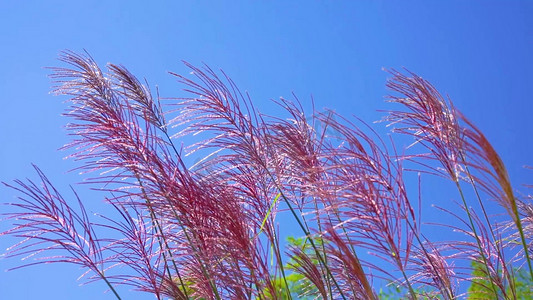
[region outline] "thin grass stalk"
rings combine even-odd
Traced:
[[[113,293],[115,297],[119,300],[121,300],[121,298],[115,289],[103,273],[99,273],[99,276],[103,279],[106,284],[110,289]]]
[[[417,294],[414,289],[403,267],[399,267],[400,271],[402,274],[407,285],[409,291],[412,297],[412,300],[416,300],[417,298]]]
[[[503,254],[503,249],[500,248],[500,243],[498,243],[498,239],[496,237],[492,226],[487,214],[480,195],[479,190],[471,173],[468,164],[467,166],[464,156],[462,156],[462,160],[466,163],[464,164],[467,176],[474,191],[479,204],[482,210],[482,212],[489,228],[492,238],[497,247],[498,251],[498,255],[502,260],[504,265],[502,270],[507,278],[512,292],[515,296],[516,294],[515,282],[513,281],[514,276],[505,270],[508,268],[505,265],[505,261],[503,257],[504,253]]]
[[[326,271],[326,273],[322,275],[326,277],[326,283],[330,292],[330,296],[333,297],[332,287],[331,286],[329,278],[331,277],[334,281],[333,276],[333,275]],[[321,228],[319,216],[317,212],[317,224],[319,232],[323,232]],[[322,253],[326,254],[325,248],[325,244],[323,241],[320,243],[322,248]],[[306,245],[307,241],[312,239],[312,237],[307,235],[304,241],[304,246]],[[324,265],[328,265],[328,260],[327,255],[324,255]],[[306,228],[309,228],[307,222],[304,217],[303,220],[304,223]],[[318,208],[316,202],[314,202],[316,212],[317,211],[318,212]],[[303,213],[300,209],[300,215],[304,214]]]
[[[272,144],[276,146],[280,145],[283,154],[288,154],[289,158],[291,153],[285,153],[283,149],[287,139],[291,139],[289,143],[292,141],[290,134],[292,130],[304,136],[303,139],[307,139],[300,145],[307,146],[309,146],[313,138],[308,128],[309,124],[307,122],[300,106],[299,108],[293,103],[282,98],[279,102],[275,102],[287,111],[294,117],[295,127],[291,125],[282,123],[273,125],[268,129],[275,131],[280,131],[282,135],[271,135],[274,141]],[[316,197],[312,196],[312,201],[314,206],[318,229],[319,232],[323,232],[321,217],[319,213],[318,202]],[[333,297],[333,292],[330,279],[330,274],[321,268],[322,275],[326,278],[326,282],[330,297]],[[326,253],[325,245],[321,242],[322,249],[322,253]],[[303,221],[306,228],[309,228],[307,221],[303,217]],[[324,255],[325,265],[328,265],[327,256],[328,255]],[[306,236],[304,243],[304,247],[307,243],[307,240],[312,237]],[[328,218],[331,224],[331,219],[328,212]],[[303,212],[300,207],[300,213],[302,216]],[[296,96],[294,96],[297,100],[297,104],[300,104]],[[301,170],[305,174],[308,170]],[[319,184],[313,180],[310,180],[314,183]]]
[[[293,217],[297,222],[306,237],[306,241],[308,239],[321,265],[326,269],[327,275],[331,278],[343,299],[346,299],[342,290],[340,286],[330,270],[326,261],[321,255],[319,250],[313,240],[306,221],[303,217],[303,224],[298,215],[287,197],[279,185],[276,183],[276,187],[282,198],[289,209]],[[274,183],[275,181],[274,176],[267,167],[262,164],[261,165],[267,173]]]
[[[460,194],[461,199],[465,208],[472,232],[474,234],[476,242],[478,249],[483,261],[483,266],[484,264],[488,277],[491,273],[490,270],[488,266],[488,259],[486,256],[481,244],[479,235],[478,234],[469,208],[468,207],[464,194],[460,185],[456,180],[456,186]],[[498,295],[497,289],[496,286],[492,280],[489,280],[491,285],[491,287],[494,293],[494,295]]]
[[[276,235],[275,230],[276,229],[272,228],[272,232],[274,236],[274,239],[276,242],[273,247],[279,266],[282,276],[284,283],[285,289],[290,300],[291,299],[292,300],[292,295],[290,289],[289,291],[289,286],[286,277],[285,270],[283,262],[281,255],[281,252],[279,248],[279,240],[277,236]],[[277,295],[277,291],[273,291],[276,295]]]
[[[437,269],[437,266],[435,266],[433,261],[431,258],[429,253],[423,243],[418,234],[415,234],[414,236],[428,261],[432,266],[435,269]],[[448,288],[443,291],[440,293],[444,293],[446,297],[445,299],[453,299],[457,298],[455,297],[453,292],[449,286]],[[413,232],[417,231],[410,222],[407,222],[407,223],[409,227]],[[443,281],[440,273],[435,271],[435,275],[439,278],[439,280]]]
[[[533,279],[533,269],[531,260],[529,255],[529,251],[526,240],[521,221],[517,209],[515,212],[515,216],[517,221],[516,224],[518,228],[520,235],[526,258],[528,265],[531,278],[532,281]]]
[[[315,252],[318,258],[321,263],[326,269],[328,273],[332,278],[334,283],[340,294],[342,298],[346,300],[346,298],[343,293],[341,288],[338,283],[333,276],[328,266],[324,260],[313,240],[312,238],[309,238],[309,241]],[[311,237],[311,234],[308,229],[307,229],[299,218],[287,197],[284,194],[282,190],[278,188],[280,193],[286,204],[288,206],[291,213],[296,220],[299,226],[302,230],[306,237]]]
[[[356,148],[356,152],[352,152],[352,149],[348,149],[350,158],[360,160],[365,164],[362,170],[356,170],[351,172],[365,172],[362,174],[367,175],[366,172],[370,172],[383,179],[385,183],[379,183],[380,186],[384,184],[388,191],[392,191],[391,187],[388,183],[388,179],[384,178],[380,168],[382,167],[377,157],[381,155],[388,157],[386,154],[382,153],[376,145],[366,136],[359,131],[357,131],[354,135],[351,130],[335,121],[328,122],[337,129],[344,137],[343,141]],[[416,294],[405,271],[403,264],[399,257],[399,252],[389,233],[384,237],[385,243],[389,246],[385,253],[389,256],[392,251],[392,257],[397,266],[401,271],[406,283],[412,297],[416,298]],[[374,156],[371,156],[365,151],[363,146],[359,140],[361,136],[371,147]],[[367,177],[362,177],[363,181],[374,189],[375,182],[369,181]],[[374,211],[379,212],[381,209],[375,204],[370,208]],[[408,218],[408,216],[401,213],[402,216],[396,216],[397,220],[401,218]],[[405,209],[411,211],[410,205],[406,202],[407,207]],[[333,156],[337,156],[342,155],[334,151]],[[380,224],[379,227],[387,227],[386,225]],[[367,201],[371,203],[375,203],[369,199]],[[379,169],[375,164],[380,165]],[[329,115],[325,120],[329,120]]]
[[[316,213],[317,212],[316,217],[317,215],[317,224],[319,232],[323,232],[323,231],[318,211],[319,211],[317,202],[316,201],[313,196],[313,201],[315,208]],[[329,274],[327,273],[322,275],[324,276],[325,274],[326,280],[327,278],[326,282],[328,289],[329,292],[333,300],[333,294],[332,289],[329,278]],[[323,253],[326,253],[326,251],[324,243],[322,242],[321,244]],[[328,264],[327,257],[327,255],[325,255],[325,263]],[[328,218],[331,225],[331,220],[328,212]]]
[[[479,157],[491,166],[494,172],[487,171],[497,182],[500,186],[504,195],[504,200],[508,200],[502,203],[502,206],[507,209],[519,232],[529,270],[531,280],[533,281],[533,269],[523,228],[518,209],[517,202],[512,189],[508,173],[503,162],[498,154],[482,132],[471,122],[466,117],[461,116],[464,122],[469,126],[471,130],[467,131],[468,135],[479,148],[473,150]]]
[[[162,253],[165,264],[165,268],[167,271],[170,279],[172,278],[172,274],[168,265],[168,260],[164,251],[168,252],[170,259],[178,277],[178,279],[183,289],[184,294],[188,298],[187,288],[183,281],[178,268],[172,254],[171,250],[165,237],[163,230],[153,209],[152,204],[145,190],[139,175],[135,173],[138,183],[141,188],[142,193],[148,207],[151,220],[152,224],[156,229],[156,233],[159,245],[161,249],[165,249]]]
[[[288,288],[288,283],[286,277],[285,271],[284,270],[284,266],[280,253],[281,252],[279,248],[279,241],[276,235],[274,227],[270,229],[273,234],[273,238],[275,246],[273,247],[274,251],[276,254],[276,258],[280,267],[280,271],[282,272],[282,277],[284,281],[286,290],[288,295],[292,300],[292,296],[290,291]],[[261,224],[259,231],[254,235],[253,239],[257,238],[263,230],[265,225],[265,224],[270,216],[272,211],[274,207],[277,203],[279,198],[281,195],[279,192],[273,200]]]
[[[331,297],[333,297],[333,293],[332,293],[328,278],[330,277],[334,280],[335,280],[331,272],[326,272],[325,276],[327,280],[326,281],[328,285],[328,289],[330,289],[330,293]],[[303,216],[303,212],[300,208],[299,210],[300,214],[302,217],[303,224],[308,231],[309,233],[309,226],[306,219]],[[304,247],[308,240],[311,244],[311,240],[313,239],[310,234],[306,234],[306,237],[304,241]],[[322,232],[319,218],[319,214],[317,213],[317,221],[319,232]],[[325,256],[323,258],[324,266],[328,266],[327,259],[327,255],[323,255]],[[325,250],[325,244],[322,240],[321,244],[322,250],[324,254],[326,253]],[[315,208],[317,212],[318,212],[318,210],[316,202],[314,202]],[[315,253],[318,253],[318,251],[315,247]]]
[[[216,287],[216,284],[207,271],[206,267],[205,266],[200,257],[199,251],[196,248],[189,235],[187,231],[187,229],[182,222],[176,211],[172,206],[172,202],[170,199],[166,198],[172,208],[172,211],[177,222],[180,227],[184,233],[185,236],[190,246],[193,251],[193,254],[197,260],[200,265],[201,271],[202,273],[208,281],[216,298],[217,299],[221,300],[221,298]]]

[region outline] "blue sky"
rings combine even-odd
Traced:
[[[289,98],[293,91],[306,106],[313,96],[317,108],[329,107],[345,115],[354,114],[368,122],[382,118],[379,109],[387,109],[384,99],[387,74],[382,68],[407,68],[432,82],[439,90],[450,97],[458,108],[482,129],[501,155],[515,185],[533,183],[531,171],[523,170],[522,165],[533,165],[532,113],[533,55],[533,1],[289,1],[235,1],[231,2],[185,1],[149,2],[141,1],[71,1],[1,1],[0,6],[0,144],[0,180],[7,181],[17,178],[34,177],[30,163],[38,164],[63,191],[83,178],[67,171],[76,165],[62,158],[67,154],[56,150],[70,140],[62,127],[68,120],[59,116],[65,108],[64,99],[50,95],[50,84],[45,67],[59,65],[56,59],[60,50],[88,51],[102,65],[108,62],[123,64],[140,77],[146,77],[152,86],[158,85],[163,96],[181,96],[180,86],[166,72],[186,73],[181,59],[196,64],[204,62],[229,74],[241,89],[249,92],[257,108],[268,113],[277,113],[270,100],[282,96]],[[113,299],[112,294],[103,295],[104,283],[79,287],[76,279],[83,271],[71,266],[50,265],[0,273],[0,299]],[[153,299],[150,295],[129,292],[124,288],[124,299]],[[0,187],[0,202],[10,202],[15,195],[12,191]],[[102,200],[98,194],[88,194],[86,201],[98,209]],[[9,268],[20,262],[0,260],[0,270]],[[7,247],[14,241],[1,237],[0,250]],[[449,198],[457,200],[457,195],[450,193]],[[0,230],[6,230],[5,225],[0,223]]]

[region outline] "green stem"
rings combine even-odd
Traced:
[[[517,209],[514,210],[516,220],[516,224],[518,228],[520,235],[522,243],[522,245],[524,249],[524,254],[525,254],[529,269],[531,279],[533,282],[533,270],[528,248],[523,230],[523,229],[519,215]]]
[[[272,231],[274,236],[275,244],[274,242],[275,247],[272,248],[276,249],[274,251],[276,255],[276,259],[279,261],[280,269],[285,285],[285,287],[288,297],[292,300],[292,297],[291,292],[289,289],[288,283],[286,279],[286,276],[283,263],[280,252],[279,245],[279,240],[276,235],[275,233],[275,229],[271,228]]]
[[[422,242],[418,234],[414,235],[429,263],[437,270],[438,270],[425,247]],[[446,286],[445,289],[446,298],[444,299],[455,299],[455,297],[453,291],[450,287]],[[416,228],[414,228],[410,221],[406,223],[408,224],[410,229],[414,232],[416,232]],[[439,280],[443,281],[440,273],[436,271],[436,275],[439,279]]]
[[[309,237],[309,240],[318,258],[321,263],[326,269],[329,275],[332,279],[342,298],[346,300],[346,298],[343,293],[338,283],[332,275],[332,274],[328,266],[325,262],[323,258],[313,240],[311,237],[311,233],[309,231],[304,225],[296,213],[296,212],[290,203],[290,202],[279,187],[278,188],[278,189],[281,194],[281,195],[289,209],[291,213],[296,220],[299,226],[307,237]]]
[[[98,271],[99,276],[103,279],[115,296],[118,300],[121,300],[121,297],[120,297],[115,289],[105,276],[103,272]]]
[[[478,234],[469,208],[468,207],[466,200],[461,187],[458,181],[454,181],[459,192],[468,217],[469,222],[473,233],[481,256],[487,273],[487,276],[490,276],[490,271],[488,265],[488,261],[486,257],[483,249],[481,245],[480,238]],[[498,295],[498,293],[495,285],[493,281],[489,280],[491,284],[491,287],[494,293],[494,295]]]
[[[475,183],[475,181],[472,175],[464,157],[462,157],[464,164],[467,176],[469,178],[469,182],[473,189],[475,193],[487,224],[491,233],[492,238],[495,244],[499,241],[497,240],[489,218],[484,206],[478,189]],[[513,295],[516,294],[515,282],[512,275],[508,272],[503,272],[507,276],[511,276],[507,278],[510,286],[511,291]],[[497,244],[497,248],[499,257],[501,257],[502,261],[506,261],[503,258],[503,252],[501,249],[499,244]],[[505,265],[503,270],[505,271]]]
[[[313,196],[313,202],[315,209],[316,213],[317,212],[316,216],[317,220],[317,224],[319,232],[323,232],[323,230],[321,224],[320,216],[318,213],[319,209],[318,208],[318,204],[315,198]],[[325,273],[327,274],[322,274],[325,275],[326,279],[327,279],[326,282],[331,299],[333,300],[333,294],[329,278],[329,274]],[[324,240],[323,242],[323,239],[321,245],[322,249],[322,253],[326,253]],[[331,225],[331,219],[328,212],[327,216]],[[327,256],[325,256],[325,261],[327,265],[327,260]],[[307,228],[307,223],[306,226]],[[344,231],[344,226],[343,229]]]

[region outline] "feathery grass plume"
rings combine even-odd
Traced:
[[[387,85],[394,91],[401,93],[404,97],[391,96],[389,101],[402,104],[406,111],[391,111],[386,119],[393,124],[400,124],[406,127],[395,128],[394,131],[415,136],[416,142],[421,144],[431,152],[431,156],[421,156],[425,158],[436,158],[442,165],[446,173],[456,184],[462,198],[475,238],[479,239],[473,219],[471,210],[466,202],[458,179],[465,178],[473,187],[487,227],[491,237],[498,246],[497,251],[504,261],[504,252],[497,242],[497,235],[494,231],[495,226],[486,212],[484,203],[478,191],[479,188],[503,206],[514,221],[517,229],[521,236],[522,248],[527,249],[527,243],[520,220],[516,202],[506,169],[500,157],[481,131],[470,121],[455,109],[450,101],[446,102],[430,83],[414,74],[405,75],[392,70],[393,77]],[[526,260],[533,279],[533,272],[529,255],[525,255]],[[488,259],[482,255],[483,249],[478,249],[483,259]],[[427,167],[420,159],[415,161]],[[421,158],[420,154],[413,158]]]
[[[82,168],[93,170],[114,170],[110,175],[100,176],[94,183],[103,183],[107,190],[119,195],[111,201],[134,198],[137,204],[149,210],[155,230],[159,230],[160,246],[165,249],[172,243],[173,234],[158,224],[160,219],[172,219],[184,234],[194,256],[191,262],[200,266],[192,269],[201,271],[194,280],[196,295],[221,297],[215,285],[219,279],[225,281],[223,287],[228,294],[236,292],[232,287],[239,290],[252,284],[232,283],[226,281],[241,279],[246,281],[245,270],[259,272],[257,266],[250,268],[250,263],[256,264],[258,255],[244,257],[243,252],[232,251],[232,255],[241,254],[232,263],[245,261],[247,267],[223,266],[231,245],[243,245],[243,232],[249,233],[247,222],[236,223],[227,221],[244,220],[242,214],[228,220],[227,216],[243,210],[237,197],[233,197],[233,189],[226,182],[221,186],[226,189],[215,191],[213,187],[222,182],[199,177],[189,172],[169,137],[159,105],[154,104],[148,89],[140,84],[125,68],[110,65],[111,75],[107,78],[90,57],[82,57],[67,52],[62,59],[81,70],[57,69],[54,78],[67,79],[57,91],[72,97],[73,109],[68,115],[78,121],[69,127],[80,137],[69,146],[79,149],[74,155],[77,159],[84,160],[85,164]],[[228,239],[228,234],[240,230],[235,238],[240,238],[242,242],[221,243],[220,238]],[[166,258],[173,260],[173,249],[166,249]],[[167,265],[174,265],[174,271],[180,276],[176,261],[170,261]],[[227,195],[228,202],[219,202],[221,195]],[[215,228],[205,227],[205,223],[222,225]],[[210,268],[206,266],[219,266],[223,269]],[[232,276],[225,274],[230,271],[234,272]],[[260,279],[254,278],[256,284]],[[263,277],[271,278],[263,273]]]
[[[522,225],[524,236],[527,242],[527,248],[531,257],[533,250],[533,195],[525,195],[516,199],[521,223]],[[504,247],[516,250],[515,258],[512,259],[521,262],[526,261],[526,254],[523,247],[521,234],[516,229],[516,224],[513,219],[500,225],[499,231],[503,234],[501,235],[507,237],[503,240],[504,244]]]
[[[64,147],[80,165],[76,170],[91,176],[85,183],[106,193],[106,199],[120,218],[101,216],[99,224],[90,222],[83,207],[78,214],[37,168],[43,186],[19,181],[9,186],[22,194],[21,203],[13,204],[17,212],[9,214],[17,226],[4,234],[25,238],[7,254],[11,256],[30,256],[57,250],[67,251],[61,256],[47,256],[36,263],[68,262],[80,265],[95,273],[88,281],[103,279],[120,299],[113,287],[118,284],[131,286],[161,299],[292,299],[298,289],[298,296],[331,299],[378,299],[372,279],[389,280],[408,298],[426,297],[448,299],[461,298],[455,282],[469,281],[486,289],[486,297],[518,298],[519,283],[513,274],[514,264],[529,260],[532,226],[529,202],[516,199],[503,163],[482,133],[456,110],[426,81],[410,72],[408,76],[395,71],[388,87],[404,95],[390,98],[406,109],[391,112],[387,119],[398,127],[395,131],[411,135],[431,153],[423,155],[399,156],[364,122],[354,123],[331,111],[317,112],[308,117],[298,99],[275,101],[289,118],[265,116],[256,111],[248,95],[241,92],[227,75],[185,63],[192,72],[192,79],[175,74],[189,96],[184,98],[165,98],[173,107],[164,113],[158,93],[154,96],[146,81],[139,80],[123,66],[110,64],[103,71],[88,54],[80,55],[66,51],[60,58],[68,67],[52,69],[57,85],[54,92],[69,97],[71,123],[67,127],[74,140]],[[468,217],[449,211],[459,221],[452,229],[463,233],[468,238],[445,245],[434,243],[422,235],[421,224],[404,182],[404,160],[414,161],[453,181],[461,194],[463,205],[457,205]],[[278,215],[286,211],[292,216],[304,235],[302,245],[283,251]],[[502,227],[490,220],[478,190],[496,199],[510,213],[512,226]],[[466,178],[473,185],[482,211],[483,220],[467,203],[460,182]],[[461,260],[473,261],[480,266],[465,271],[455,266]],[[177,147],[175,141],[187,137],[197,141],[188,147]],[[187,155],[201,158],[193,166],[186,166]],[[442,168],[435,168],[422,157],[440,162]],[[95,229],[109,232],[110,236],[95,236]],[[294,285],[294,278],[304,278],[304,284]],[[522,242],[523,250],[516,250],[516,241]]]
[[[478,171],[484,172],[482,175],[490,178],[476,178],[476,182],[495,200],[499,202],[508,212],[509,216],[517,223],[518,211],[516,201],[507,171],[503,162],[495,150],[481,131],[470,121],[461,114],[461,119],[466,125],[463,131],[467,141],[465,144],[466,152],[469,160],[469,165]],[[500,187],[493,185],[494,180]]]
[[[430,83],[413,73],[403,74],[394,70],[390,73],[394,76],[386,84],[392,91],[400,93],[400,96],[389,96],[389,102],[401,104],[404,110],[391,110],[385,120],[390,122],[390,125],[395,125],[393,132],[415,136],[415,144],[420,144],[428,150],[431,154],[413,155],[410,160],[448,178],[455,182],[461,196],[470,225],[469,227],[473,232],[481,258],[486,261],[485,251],[482,247],[481,241],[471,210],[467,204],[460,183],[461,174],[465,163],[465,143],[463,135],[463,130],[458,121],[457,113],[451,104],[448,105],[441,95]],[[423,162],[421,158],[438,161],[444,169],[436,168]],[[490,221],[486,213],[482,199],[478,198],[479,203],[488,225]],[[496,288],[493,284],[492,288],[496,293]],[[493,228],[489,224],[490,231]]]
[[[327,251],[330,256],[330,260],[332,265],[332,269],[336,270],[335,275],[339,277],[345,290],[345,293],[356,299],[377,299],[376,294],[371,286],[367,276],[364,271],[360,260],[354,253],[350,247],[351,245],[342,239],[335,231],[330,229],[328,232],[328,240]]]
[[[282,184],[276,181],[276,157],[269,154],[270,148],[264,138],[262,119],[256,114],[252,105],[235,86],[231,80],[226,76],[222,79],[213,71],[207,67],[203,70],[187,64],[198,79],[198,83],[179,75],[175,74],[188,88],[193,97],[184,99],[177,104],[178,115],[170,120],[170,124],[184,127],[174,138],[190,135],[200,136],[204,137],[201,141],[191,146],[189,154],[204,151],[208,151],[207,158],[216,155],[216,159],[205,159],[194,166],[195,172],[203,174],[207,180],[211,180],[219,185],[231,185],[236,194],[233,201],[238,201],[247,213],[253,234],[254,243],[259,244],[261,232],[266,235],[264,249],[272,250],[277,264],[281,268],[283,274],[283,264],[279,247],[279,239],[273,222],[276,216],[276,209],[272,210],[268,218],[266,215]],[[273,285],[265,269],[262,276],[266,285],[272,287]],[[275,268],[275,273],[280,270]],[[269,256],[265,253],[264,258]]]
[[[426,287],[434,287],[436,291],[430,292],[436,298],[439,294],[444,299],[449,300],[457,298],[457,280],[454,267],[449,265],[448,261],[454,258],[444,256],[439,248],[445,248],[445,246],[438,247],[433,243],[427,240],[423,246],[414,250],[415,254],[411,258],[412,269],[416,272],[412,277],[412,281]]]
[[[173,73],[187,87],[187,91],[192,94],[192,98],[180,99],[175,109],[179,114],[170,120],[169,124],[175,127],[182,127],[180,131],[171,137],[178,138],[189,135],[202,137],[201,141],[190,146],[188,156],[203,150],[208,153],[205,158],[190,168],[197,173],[201,173],[205,178],[221,184],[225,181],[239,194],[238,199],[248,205],[253,210],[249,216],[258,216],[265,214],[276,195],[273,179],[269,174],[273,169],[275,157],[266,152],[270,149],[264,142],[261,121],[254,111],[253,107],[228,77],[224,77],[228,83],[223,82],[211,69],[206,68],[205,71],[187,64],[200,83]],[[256,223],[261,225],[263,218],[257,218]],[[266,226],[267,233],[271,226]],[[275,211],[271,218],[275,218]]]
[[[487,298],[502,297],[505,299],[515,299],[516,295],[514,275],[510,269],[512,261],[507,261],[500,251],[501,245],[504,241],[503,238],[493,239],[488,229],[475,211],[470,212],[477,230],[477,235],[475,235],[470,222],[460,217],[459,214],[443,208],[438,207],[436,208],[448,214],[456,220],[455,225],[444,225],[456,232],[460,233],[469,238],[451,242],[445,242],[440,251],[445,251],[452,252],[456,260],[462,260],[477,266],[466,270],[470,273],[457,274],[457,279],[469,281],[473,284],[477,281],[483,282],[483,287],[482,292]],[[464,206],[456,205],[463,210],[467,210]],[[483,252],[479,252],[481,248]]]
[[[170,122],[180,124],[190,124],[177,135],[191,133],[212,133],[213,136],[194,145],[193,151],[215,149],[217,160],[208,160],[198,164],[201,170],[214,170],[211,174],[224,174],[229,175],[237,186],[242,185],[240,178],[248,179],[249,174],[253,174],[255,185],[259,184],[263,187],[263,191],[255,195],[261,198],[248,198],[251,207],[261,208],[253,215],[261,217],[259,223],[264,223],[265,215],[273,200],[280,196],[288,207],[295,219],[306,236],[310,236],[309,227],[301,211],[297,211],[301,206],[289,187],[292,178],[283,175],[290,167],[280,154],[262,117],[256,113],[249,99],[244,97],[228,77],[224,75],[225,82],[220,78],[209,68],[201,69],[190,66],[202,85],[178,75],[181,81],[189,87],[188,91],[197,97],[186,99],[178,104],[180,115]],[[266,231],[268,241],[272,246],[283,279],[285,276],[282,259],[275,231],[271,229]],[[276,214],[271,214],[266,227],[271,228],[271,223]],[[322,267],[328,269],[323,257],[319,257]],[[250,183],[244,181],[244,188],[249,189]],[[314,250],[318,251],[316,245],[310,240]],[[258,201],[262,207],[258,206]]]
[[[300,274],[309,281],[306,282],[309,286],[304,287],[304,290],[300,297],[307,296],[318,297],[322,297],[322,299],[328,299],[328,288],[324,280],[323,272],[319,269],[319,265],[316,258],[312,258],[312,254],[310,255],[304,251],[301,247],[294,247],[294,246],[289,249],[292,261],[289,265],[291,269],[295,271],[295,273]]]
[[[89,282],[100,279],[104,280],[110,289],[119,300],[120,298],[112,283],[105,273],[104,260],[102,254],[102,250],[92,224],[81,201],[74,191],[75,196],[79,205],[80,211],[76,212],[63,196],[55,189],[42,171],[34,165],[35,170],[40,178],[39,184],[32,181],[24,182],[20,180],[16,180],[14,185],[3,183],[23,195],[19,197],[20,202],[10,204],[20,210],[19,212],[6,213],[7,217],[12,220],[14,227],[10,230],[0,233],[0,236],[9,235],[23,239],[17,244],[9,248],[6,257],[20,257],[24,260],[33,257],[38,257],[35,262],[27,263],[13,269],[39,264],[56,263],[68,263],[82,266],[88,270],[83,276],[90,272],[96,274],[88,278]]]
[[[484,177],[475,177],[476,183],[488,194],[505,208],[513,221],[517,229],[520,236],[520,243],[522,244],[524,256],[530,272],[530,277],[533,281],[533,267],[531,261],[531,255],[529,250],[527,236],[525,235],[516,198],[513,191],[505,165],[496,151],[481,131],[471,122],[461,114],[461,118],[468,127],[465,128],[465,135],[468,139],[467,148],[467,157],[473,161],[468,163]]]
[[[326,210],[337,210],[341,221],[332,225],[342,237],[346,237],[341,240],[348,243],[350,247],[363,247],[368,249],[381,259],[388,262],[402,274],[403,280],[414,298],[414,292],[406,273],[406,266],[409,259],[414,236],[418,234],[416,217],[412,206],[407,195],[403,179],[403,169],[399,161],[395,161],[375,132],[371,135],[367,135],[359,128],[352,123],[338,115],[331,119],[331,114],[319,114],[319,119],[336,133],[334,139],[325,143],[326,154],[325,158],[328,162],[328,177],[334,186],[330,187],[336,191],[336,200],[331,204],[326,206]],[[390,272],[381,272],[386,276],[394,280],[398,279]]]
[[[361,239],[365,240],[369,248],[377,249],[387,257],[394,257],[394,265],[404,269],[405,265],[400,260],[396,246],[403,243],[401,233],[390,231],[394,225],[388,227],[387,222],[400,223],[402,218],[411,220],[416,228],[416,224],[410,204],[395,196],[380,203],[379,196],[360,190],[352,189],[355,185],[376,187],[385,191],[394,191],[402,194],[401,188],[396,190],[397,178],[380,163],[388,157],[373,140],[352,124],[346,125],[336,121],[336,119],[347,121],[332,112],[324,113],[317,113],[313,120],[334,131],[339,136],[328,136],[323,132],[315,132],[298,106],[284,99],[279,102],[290,114],[292,118],[287,120],[274,119],[275,123],[270,125],[273,143],[291,168],[286,171],[287,183],[292,195],[298,195],[300,199],[297,204],[302,212],[313,217],[319,232],[325,232],[325,228],[336,226],[345,238],[339,248],[350,249],[350,256],[360,265],[355,250],[355,245],[361,245]],[[407,233],[405,243],[407,256],[409,251],[411,235]],[[340,268],[340,273],[332,272],[335,279],[342,280],[344,271]],[[378,205],[394,206],[390,209],[375,210]],[[361,269],[362,274],[358,281],[369,283]],[[369,238],[362,232],[373,232],[377,235]],[[386,238],[387,233],[391,237],[398,238],[398,241]],[[366,284],[366,294],[371,295],[368,284]],[[331,257],[326,254],[325,259],[327,263]],[[368,145],[369,153],[362,144]],[[371,226],[377,230],[366,230]],[[349,295],[351,289],[344,289]],[[384,245],[393,246],[393,250]],[[336,256],[332,255],[334,261]],[[388,221],[383,222],[388,217]]]
[[[533,249],[533,195],[529,195],[523,199],[519,199],[518,203],[519,209],[521,213],[521,222],[523,225],[524,235],[527,239],[528,243],[527,249],[529,249],[529,253],[521,253],[524,255],[532,255]],[[515,237],[517,241],[523,237]]]
[[[133,205],[128,208],[122,205],[112,205],[122,218],[122,222],[117,221],[110,217],[102,216],[107,222],[96,225],[117,233],[124,238],[120,239],[112,238],[100,239],[107,244],[102,249],[110,253],[104,261],[114,267],[128,268],[133,270],[133,274],[126,273],[108,276],[113,280],[122,284],[130,285],[142,291],[154,294],[157,299],[161,299],[165,296],[171,296],[177,299],[186,299],[182,292],[177,297],[176,293],[170,293],[164,288],[165,282],[171,279],[165,271],[168,267],[162,257],[162,252],[157,248],[158,242],[158,238],[151,222],[149,217],[142,215],[138,208]]]
[[[114,192],[118,195],[113,201],[132,198],[140,201],[137,205],[145,205],[150,210],[153,221],[157,224],[157,214],[154,210],[158,204],[165,203],[167,188],[161,186],[162,182],[171,185],[176,182],[175,177],[185,181],[187,173],[179,172],[164,142],[156,134],[155,128],[148,122],[144,122],[144,131],[142,127],[143,122],[137,118],[132,105],[124,97],[130,94],[117,92],[121,89],[107,75],[106,77],[91,57],[78,55],[71,52],[64,52],[60,59],[73,67],[71,68],[53,68],[54,72],[51,76],[61,85],[56,88],[56,93],[70,96],[71,110],[65,114],[75,120],[67,128],[71,130],[76,139],[65,147],[77,149],[72,157],[83,162],[80,170],[103,172],[92,184],[102,184],[106,190]],[[166,177],[169,181],[158,181]],[[174,272],[178,272],[175,262]],[[130,82],[138,82],[134,78]],[[145,196],[150,194],[150,200]],[[160,241],[162,245],[167,243]]]
[[[421,144],[429,150],[432,155],[424,155],[425,158],[438,160],[444,168],[445,173],[454,181],[458,181],[463,169],[462,162],[464,143],[463,133],[458,121],[457,113],[451,102],[447,103],[437,90],[428,82],[410,71],[405,75],[397,71],[393,70],[389,72],[394,76],[387,83],[388,88],[401,94],[401,96],[389,96],[389,102],[401,104],[406,110],[389,111],[389,115],[384,119],[389,122],[389,126],[395,125],[393,131],[415,137],[415,144]]]
[[[115,83],[117,87],[117,92],[123,96],[126,100],[133,102],[131,106],[141,119],[152,124],[160,129],[164,129],[166,122],[160,101],[158,99],[154,100],[146,80],[144,85],[132,74],[123,66],[119,66],[111,64],[109,66],[110,73],[115,79]]]

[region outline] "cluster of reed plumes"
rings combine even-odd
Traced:
[[[458,298],[515,299],[524,295],[524,273],[527,290],[532,279],[533,206],[530,197],[516,197],[502,160],[482,133],[447,101],[426,81],[412,73],[392,71],[388,85],[394,95],[388,99],[397,105],[384,119],[399,133],[414,136],[418,154],[401,155],[362,121],[352,122],[332,111],[314,112],[307,117],[298,101],[279,100],[275,103],[287,113],[288,119],[266,116],[256,111],[247,94],[243,94],[225,74],[189,65],[192,79],[173,74],[186,88],[190,98],[167,99],[164,112],[159,97],[122,66],[109,64],[106,71],[101,70],[89,55],[64,52],[60,58],[69,67],[52,69],[57,94],[69,96],[68,126],[74,142],[66,146],[80,165],[80,171],[94,174],[87,183],[105,192],[106,200],[116,211],[116,216],[89,216],[76,194],[69,201],[64,198],[36,166],[41,182],[21,181],[6,185],[18,191],[21,195],[6,218],[13,221],[13,229],[2,234],[22,238],[21,242],[8,250],[7,257],[37,255],[39,259],[29,264],[59,262],[77,264],[86,268],[88,281],[103,280],[119,300],[117,285],[127,285],[164,299],[380,299],[379,285],[387,283],[398,288],[397,297],[413,299],[454,299]],[[422,174],[435,174],[449,179],[460,192],[449,197],[461,197],[454,210],[444,209],[454,226],[442,228],[461,232],[463,239],[456,241],[433,240],[423,233],[419,211],[426,202],[406,190],[404,164],[410,164]],[[289,215],[304,238],[285,247],[283,226],[276,217],[281,214]],[[486,210],[489,201],[495,201],[506,215],[495,220]],[[183,149],[181,142],[192,138],[195,143]],[[186,156],[201,158],[192,166]],[[464,193],[468,189],[474,201]]]

